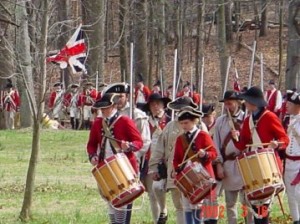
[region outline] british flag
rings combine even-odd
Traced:
[[[84,34],[81,28],[81,24],[76,30],[72,37],[70,39],[66,44],[57,54],[47,57],[47,62],[51,62],[59,65],[61,69],[65,69],[68,65],[70,66],[73,73],[79,72],[81,71],[85,72],[86,70],[85,66],[87,45],[86,47],[85,41],[83,37]]]

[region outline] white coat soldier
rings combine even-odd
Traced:
[[[216,162],[217,164],[217,174],[218,178],[222,179],[222,184],[225,191],[225,198],[227,217],[227,222],[230,224],[238,224],[238,212],[237,208],[238,200],[238,195],[242,204],[245,204],[244,200],[243,187],[243,181],[239,171],[237,162],[236,158],[241,152],[235,146],[232,140],[231,133],[232,129],[239,130],[244,118],[244,113],[241,109],[241,103],[237,93],[230,90],[225,92],[224,98],[218,102],[224,103],[225,114],[217,118],[215,126],[215,130],[213,140],[216,146],[218,154]],[[246,209],[246,205],[244,208]]]
[[[288,127],[288,137],[290,138],[290,142],[285,152],[286,154],[285,170],[284,177],[288,199],[289,208],[294,224],[300,224],[300,97],[299,93],[289,90],[287,92],[287,110],[291,117],[290,119],[290,123]]]
[[[161,175],[158,168],[162,161],[164,161],[167,168],[167,182],[165,186],[165,190],[171,193],[172,199],[173,204],[176,210],[176,223],[179,224],[185,223],[184,218],[183,207],[181,199],[181,194],[174,184],[174,180],[171,175],[173,170],[173,166],[174,150],[175,144],[177,137],[183,133],[183,131],[179,124],[177,118],[174,120],[169,122],[165,127],[162,132],[157,141],[156,146],[152,151],[149,163],[149,171],[151,172],[153,180],[157,180]],[[193,103],[192,99],[188,97],[180,97],[171,102],[167,105],[168,109],[174,110],[175,112],[178,111],[184,107],[190,106],[196,109],[197,105]]]
[[[145,159],[144,157],[150,146],[151,142],[151,137],[147,114],[146,116],[145,112],[144,112],[137,108],[133,108],[133,114],[132,118],[134,121],[141,135],[143,141],[143,145],[142,149],[136,152],[136,156],[140,165],[140,167],[143,167],[143,162],[144,164]],[[126,116],[130,117],[130,105],[129,100],[130,86],[126,83],[113,83],[115,84],[111,84],[104,88],[101,94],[102,96],[106,93],[118,93],[119,95],[119,101],[117,105],[117,108],[120,114]]]
[[[77,130],[79,127],[80,113],[81,99],[78,91],[79,85],[77,84],[72,84],[70,87],[70,92],[66,93],[65,96],[64,104],[68,110],[70,115],[70,120],[71,126],[73,130]]]
[[[49,103],[48,105],[50,110],[52,113],[52,117],[54,120],[58,120],[62,125],[64,124],[60,121],[64,118],[63,110],[64,92],[63,88],[62,90],[63,84],[60,82],[58,82],[53,85],[54,91],[52,91],[50,96]]]
[[[149,124],[151,135],[151,145],[149,149],[146,154],[145,159],[144,165],[141,170],[141,179],[145,186],[147,190],[151,206],[152,216],[154,223],[162,224],[166,223],[167,219],[166,194],[165,188],[166,180],[167,179],[158,177],[154,181],[151,174],[153,172],[149,170],[149,163],[150,157],[153,151],[156,150],[156,146],[159,136],[161,135],[164,128],[171,119],[167,114],[165,110],[167,105],[171,101],[168,97],[163,97],[158,93],[152,93],[149,97],[147,104],[145,105],[143,109],[149,116]]]

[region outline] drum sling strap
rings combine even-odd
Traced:
[[[185,150],[185,152],[183,160],[184,161],[189,158],[195,155],[197,153],[192,150],[191,149],[192,145],[195,140],[197,136],[200,131],[199,129],[198,129],[193,137],[193,138],[189,143],[187,137],[186,138],[185,134],[181,135],[180,137],[182,141],[183,147]],[[183,170],[186,164],[186,162],[182,164],[179,168],[180,171]],[[198,161],[197,158],[192,158],[191,161],[193,162]]]
[[[253,117],[254,116],[250,115],[249,122],[249,126],[251,134],[252,142],[254,144],[260,144],[262,143],[260,138],[257,132],[256,127],[254,124]],[[256,124],[258,123],[263,116],[267,113],[269,112],[267,111],[265,111],[260,117],[257,121]],[[252,147],[251,146],[250,151],[252,151]]]
[[[102,146],[100,152],[100,161],[102,161],[105,157],[105,141],[108,140],[111,146],[111,148],[113,152],[113,154],[118,154],[116,153],[120,151],[120,147],[116,141],[112,139],[113,137],[110,131],[110,127],[112,127],[117,120],[118,120],[120,116],[110,125],[109,127],[103,118],[102,123],[102,125],[104,133],[105,136],[104,135],[104,141],[102,142]],[[109,138],[109,139],[105,137],[106,136],[111,138]]]

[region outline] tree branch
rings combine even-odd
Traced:
[[[6,19],[0,18],[0,21],[3,22],[8,23],[15,26],[20,27],[19,25],[11,21]]]

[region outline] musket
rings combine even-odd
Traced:
[[[174,65],[173,80],[173,86],[172,99],[174,102],[176,95],[176,82],[177,66],[177,49],[175,49],[174,56]],[[174,120],[174,112],[172,109],[172,120]],[[181,79],[178,79],[178,83],[179,81]]]
[[[229,119],[229,124],[232,130],[235,131],[236,131],[236,128],[235,128],[231,113],[230,112],[228,108],[227,107],[227,112]],[[238,141],[238,136],[236,135],[232,137],[235,139],[233,140]]]

